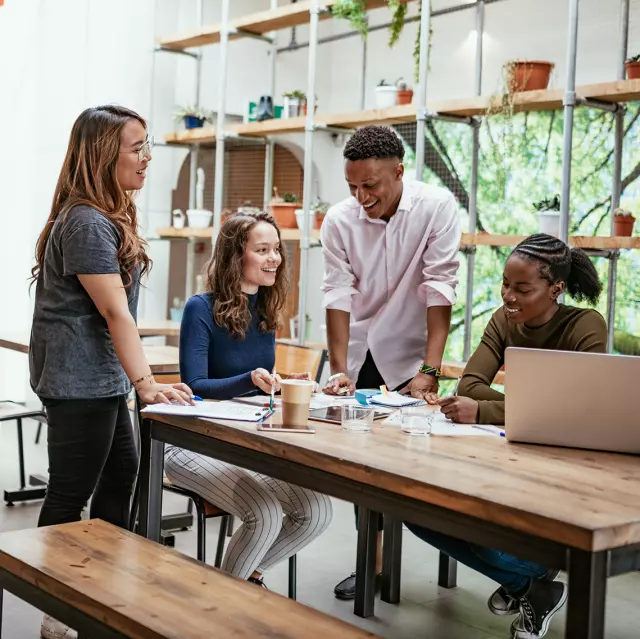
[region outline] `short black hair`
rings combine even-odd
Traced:
[[[390,127],[369,125],[356,130],[345,146],[343,154],[344,158],[351,161],[358,161],[372,158],[381,159],[394,158],[403,161],[405,150],[402,142],[396,133]]]
[[[525,239],[514,249],[513,254],[538,262],[540,276],[551,284],[555,284],[561,281],[566,282],[566,287],[571,296],[579,301],[586,300],[592,304],[596,304],[602,291],[602,286],[595,268],[587,254],[581,249],[571,248],[558,238],[544,234],[535,234]]]

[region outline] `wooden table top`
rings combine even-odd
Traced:
[[[143,344],[144,351],[151,369],[154,372],[176,372],[179,368],[179,351],[178,347],[172,346],[160,346]],[[18,352],[27,354],[29,351],[29,334],[3,334],[0,338],[0,348],[4,348]]]
[[[139,335],[143,337],[148,336],[170,336],[172,337],[179,336],[180,330],[180,322],[176,322],[169,320],[155,320],[139,319],[137,323]]]
[[[448,437],[444,436],[408,437],[397,427],[376,422],[370,434],[344,432],[338,425],[315,422],[316,435],[280,434],[257,431],[256,424],[156,415],[152,419],[280,458],[285,459],[414,499],[570,546],[593,551],[640,543],[640,460],[639,456],[511,443],[500,437]],[[272,419],[280,419],[278,412]]]
[[[372,634],[315,610],[189,558],[181,554],[99,520],[92,520],[0,534],[0,566],[42,590],[71,603],[75,607],[133,639],[209,639],[213,636],[240,639],[267,638],[296,639],[302,636],[311,639],[343,638],[348,639],[375,638]]]

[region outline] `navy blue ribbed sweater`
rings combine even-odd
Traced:
[[[259,319],[256,307],[258,293],[247,296],[252,319],[244,339],[238,339],[214,322],[212,313],[213,293],[194,295],[186,303],[181,324],[179,357],[181,380],[190,387],[194,394],[206,399],[228,399],[250,393],[257,390],[251,380],[251,372],[257,368],[264,368],[271,373],[275,360],[275,331],[261,333],[258,328]]]

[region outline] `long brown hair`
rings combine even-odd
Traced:
[[[215,322],[237,338],[243,339],[250,324],[251,318],[247,296],[241,291],[241,283],[246,246],[251,229],[261,222],[272,224],[281,240],[280,230],[272,216],[265,212],[235,214],[225,220],[221,227],[212,258],[205,267],[206,291],[214,293],[213,318]],[[260,318],[259,329],[262,333],[279,329],[281,313],[285,303],[288,286],[288,279],[285,251],[281,250],[282,261],[277,271],[274,286],[258,288],[257,309]]]
[[[87,205],[99,211],[115,224],[121,237],[118,259],[123,271],[125,286],[130,286],[132,279],[132,272],[137,265],[141,265],[141,275],[150,269],[150,260],[145,251],[146,243],[138,234],[137,210],[131,193],[124,191],[117,179],[117,162],[119,155],[122,131],[127,121],[136,120],[146,128],[146,121],[135,112],[124,107],[107,105],[87,109],[81,113],[73,125],[67,150],[54,195],[50,214],[36,244],[36,263],[31,272],[34,282],[42,271],[47,243],[54,224],[59,217],[78,205]]]

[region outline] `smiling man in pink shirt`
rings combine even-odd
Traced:
[[[325,272],[323,285],[331,375],[324,392],[331,394],[362,388],[376,388],[382,385],[435,403],[443,354],[450,327],[451,307],[456,301],[455,290],[458,280],[460,231],[457,202],[448,190],[415,181],[404,181],[404,147],[398,136],[388,127],[368,126],[356,131],[344,149],[345,175],[352,196],[329,209],[321,230]],[[336,586],[335,595],[349,600],[355,596],[355,573]],[[379,534],[377,573],[381,571],[381,538]]]

